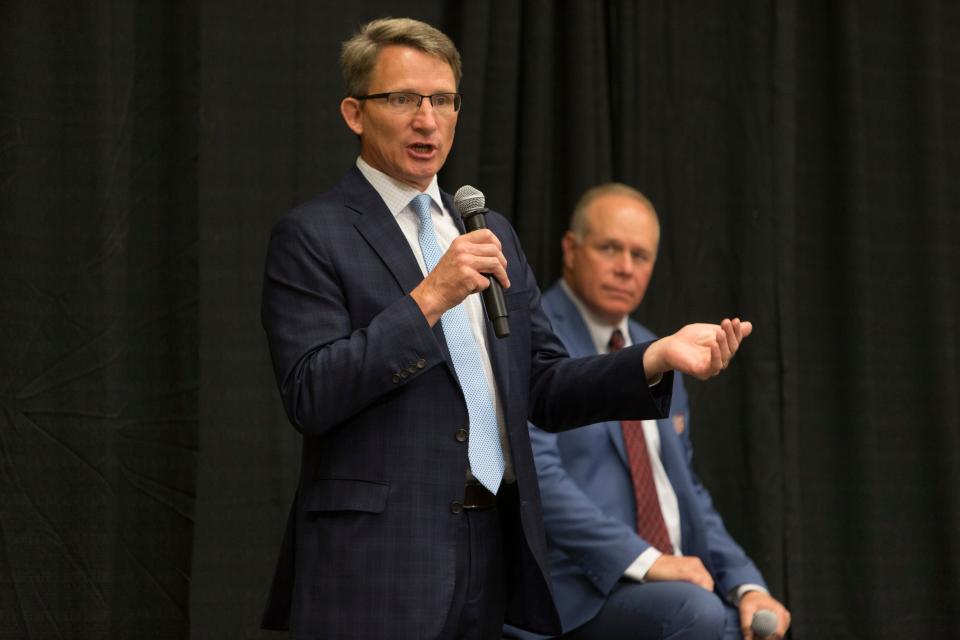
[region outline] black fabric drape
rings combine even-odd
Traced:
[[[741,314],[758,327],[731,369],[708,383],[689,382],[698,468],[729,527],[794,614],[794,639],[949,637],[960,624],[960,422],[956,295],[960,68],[960,10],[948,3],[669,2],[513,0],[329,3],[286,1],[254,3],[4,3],[0,8],[0,407],[0,638],[267,638],[257,627],[298,470],[298,439],[281,410],[258,317],[261,272],[269,227],[284,210],[333,185],[354,159],[358,148],[339,115],[339,44],[359,23],[383,15],[411,15],[451,33],[464,55],[463,104],[454,151],[440,179],[447,191],[471,183],[513,221],[543,287],[560,275],[559,244],[573,201],[587,187],[610,178],[636,185],[655,201],[663,224],[662,252],[638,319],[662,334],[685,322]]]
[[[188,8],[152,3],[64,3],[56,8],[43,3],[4,3],[0,20],[0,155],[0,218],[3,230],[0,257],[2,313],[0,339],[0,631],[1,638],[182,638],[188,634],[197,437],[197,106],[196,15]]]
[[[787,427],[796,430],[797,502],[802,520],[792,545],[801,561],[791,564],[797,610],[807,621],[803,628],[815,638],[836,631],[851,637],[916,637],[929,634],[956,635],[960,597],[960,415],[958,409],[957,290],[953,280],[960,271],[956,216],[960,202],[958,138],[960,51],[957,42],[960,14],[956,6],[936,4],[869,6],[853,4],[804,6],[792,16],[796,39],[794,156],[790,159],[795,194],[793,220],[795,341],[797,401]]]

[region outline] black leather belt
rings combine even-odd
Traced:
[[[481,484],[467,484],[465,488],[463,507],[465,509],[471,509],[475,510],[488,509],[496,505],[496,496]]]

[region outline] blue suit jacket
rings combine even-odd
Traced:
[[[530,431],[539,480],[549,551],[548,556],[556,603],[565,631],[575,628],[595,617],[608,594],[627,568],[649,545],[635,532],[636,510],[629,468],[619,421],[610,421],[559,434],[552,434],[531,426]],[[698,556],[713,576],[719,592],[725,594],[742,583],[765,585],[758,570],[727,532],[706,491],[693,471],[687,400],[680,375],[674,377],[671,418],[658,420],[662,462],[677,496],[680,512],[683,555]],[[558,283],[543,295],[543,308],[572,357],[596,353],[589,331],[576,306]],[[630,320],[630,332],[634,345],[655,339],[652,333],[637,323]],[[644,385],[641,379],[634,382],[639,393]]]
[[[468,413],[439,324],[430,328],[409,292],[424,279],[404,234],[378,194],[354,167],[335,189],[288,213],[274,227],[267,258],[261,313],[286,414],[303,437],[300,477],[263,623],[266,628],[290,629],[294,638],[423,638],[436,636],[444,622],[453,594],[458,515],[450,505],[463,497],[468,445],[454,437],[468,422]],[[546,576],[546,551],[537,485],[526,420],[530,418],[549,429],[564,429],[605,419],[667,415],[670,392],[640,393],[623,379],[642,376],[643,346],[609,356],[570,360],[540,307],[540,293],[514,232],[503,216],[490,212],[487,223],[502,243],[512,287],[505,293],[512,335],[498,340],[487,321],[491,361],[505,417],[519,493],[519,512],[503,514],[509,552],[507,619],[520,626],[552,633],[560,627]],[[449,195],[443,194],[448,211],[456,212]]]

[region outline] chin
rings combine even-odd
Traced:
[[[421,166],[410,168],[406,171],[406,176],[411,180],[418,183],[428,183],[438,172],[440,168],[434,169],[433,167],[425,168]]]
[[[632,310],[632,308],[625,305],[620,305],[613,307],[607,307],[604,312],[608,318],[614,318],[619,319],[629,315]]]

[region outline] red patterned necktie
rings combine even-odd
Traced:
[[[642,422],[638,420],[625,420],[620,422],[630,467],[636,504],[638,534],[654,547],[666,554],[673,554],[673,549],[664,520],[653,477],[650,457],[643,431]],[[612,333],[608,346],[610,352],[619,351],[624,345],[625,341],[621,332],[618,328]]]

